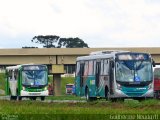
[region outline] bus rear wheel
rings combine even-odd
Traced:
[[[86,100],[87,101],[91,101],[92,99],[89,94],[89,89],[87,87],[85,92]]]
[[[105,95],[106,101],[109,101],[110,99],[110,94],[107,88],[105,91]]]

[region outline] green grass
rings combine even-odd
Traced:
[[[109,117],[105,118],[105,115],[116,114],[160,114],[160,101],[153,99],[151,100],[147,100],[140,102],[136,100],[126,100],[123,102],[111,102],[103,100],[99,100],[91,102],[73,103],[58,103],[50,102],[52,103],[47,103],[36,101],[14,101],[8,101],[0,100],[0,116],[7,116],[7,117],[11,115],[18,115],[18,119],[29,119],[27,118],[36,119],[44,119],[44,120],[48,119],[52,119],[54,118],[59,120],[63,119],[64,120],[77,119],[75,120],[85,119],[87,120],[88,118],[93,120],[94,119],[106,119]],[[84,98],[77,97],[73,95],[66,95],[65,92],[65,85],[69,83],[74,83],[74,78],[70,77],[72,78],[62,78],[62,83],[61,88],[62,92],[62,96],[50,96],[45,99],[56,100],[84,100]],[[1,81],[0,88],[4,90],[4,74],[0,74],[0,83]],[[50,81],[52,81],[52,79],[50,76]]]
[[[72,95],[63,95],[61,96],[52,96],[46,97],[46,99],[53,100],[84,100],[86,99],[78,96]]]
[[[152,106],[153,107],[154,105],[154,108],[156,104],[159,108],[160,106],[160,101],[155,99],[144,100],[140,102],[138,100],[134,100],[130,99],[131,100],[126,100],[124,101],[124,105],[131,108],[138,108],[143,107],[141,108],[145,107],[149,107]]]
[[[50,102],[52,103],[47,103],[36,101],[29,101],[31,100],[25,101],[26,100],[20,101],[10,101],[0,100],[0,118],[4,117],[9,116],[13,117],[12,115],[19,115],[14,117],[18,117],[18,119],[26,119],[28,120],[28,118],[33,119],[44,119],[44,120],[48,119],[52,119],[54,118],[59,120],[63,119],[64,120],[76,119],[77,120],[84,119],[88,120],[88,118],[93,120],[94,119],[107,119],[110,117],[105,118],[106,116],[104,115],[119,114],[128,114],[126,115],[133,114],[133,115],[140,114],[160,114],[160,101],[155,99],[147,100],[140,102],[136,100],[125,100],[123,103],[122,101],[114,102],[107,101],[103,100],[99,100],[91,102],[73,103],[72,102],[66,103],[58,103]],[[61,87],[62,91],[62,96],[50,96],[45,99],[56,100],[84,100],[84,98],[73,96],[75,95],[66,95],[65,92],[65,85],[69,83],[74,83],[74,78],[62,78],[62,83]],[[4,74],[0,74],[0,83],[1,81],[0,88],[4,90]],[[50,81],[52,81],[52,79],[50,76]]]
[[[115,113],[122,114],[136,114],[140,113],[149,114],[153,114],[155,113],[160,114],[160,102],[157,100],[149,100],[150,104],[146,103],[146,101],[142,102],[139,102],[137,107],[130,106],[129,104],[136,104],[132,101],[128,104],[120,102],[113,103],[111,102],[102,102],[98,101],[85,103],[47,103],[36,101],[20,101],[22,102],[16,101],[0,101],[0,110],[1,112],[11,114],[11,113],[20,114],[117,114]]]
[[[131,101],[123,102],[115,102],[115,103],[103,101],[98,101],[82,103],[47,103],[36,101],[0,101],[0,113],[3,114],[8,115],[13,114],[22,115],[23,117],[28,115],[28,117],[33,116],[37,118],[38,117],[43,115],[43,118],[45,115],[45,118],[57,115],[61,115],[62,117],[66,115],[69,116],[70,114],[70,118],[68,116],[68,119],[71,119],[71,117],[75,116],[79,116],[79,118],[86,115],[91,117],[92,116],[96,117],[97,115],[97,119],[101,117],[105,118],[105,115],[110,115],[117,114],[115,115],[126,114],[134,114],[132,115],[141,114],[160,114],[160,101],[156,100],[148,100],[141,102],[136,101],[129,100]],[[136,108],[135,106],[136,103]]]

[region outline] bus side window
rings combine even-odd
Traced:
[[[109,62],[106,58],[104,61],[104,75],[109,75]]]
[[[80,66],[80,87],[84,86],[83,85],[83,80],[84,72],[84,68],[85,64],[83,63],[81,63]]]
[[[101,60],[101,64],[100,75],[103,75],[104,73],[104,60]]]
[[[96,87],[99,87],[99,83],[101,70],[101,61],[97,61],[96,64],[96,76],[95,74],[96,80]]]
[[[18,80],[18,70],[15,70],[14,73],[14,80]]]
[[[77,62],[76,67],[76,76],[80,76],[80,62]]]
[[[94,60],[94,61],[93,65],[94,63],[93,68],[94,68],[93,75],[96,75],[96,60]]]
[[[12,80],[12,70],[9,70],[8,73],[8,79],[11,80]]]
[[[88,61],[85,62],[84,72],[84,76],[87,76],[88,74]]]
[[[80,77],[84,76],[84,66],[85,64],[84,63],[80,63]]]
[[[88,71],[88,75],[93,75],[93,61],[91,61],[93,60],[89,61]]]

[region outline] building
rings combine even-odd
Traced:
[[[84,56],[94,51],[109,50],[124,50],[136,52],[143,52],[150,53],[152,56],[156,64],[160,64],[160,48],[158,47],[154,47],[152,48],[31,48],[13,49],[1,49],[0,52],[0,68],[3,69],[7,66],[21,64],[33,63],[38,64],[44,64],[48,65],[49,70],[52,70],[52,65],[63,65],[65,70],[64,71],[65,73],[70,74],[74,73],[75,71],[76,58],[79,56]]]

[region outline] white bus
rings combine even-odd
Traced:
[[[82,56],[77,58],[76,65],[76,76],[75,80],[76,94],[78,96],[86,96],[87,101],[88,100],[93,100],[97,98],[97,97],[102,98],[110,99],[114,101],[118,99],[119,98],[123,99],[126,98],[133,98],[137,99],[148,98],[152,98],[153,96],[153,70],[152,63],[153,63],[151,55],[147,53],[132,52],[126,51],[97,51],[99,52],[94,52],[92,53],[88,56]]]
[[[21,101],[22,97],[28,97],[33,100],[36,100],[37,97],[40,97],[42,101],[43,100],[45,99],[45,96],[48,96],[48,71],[47,66],[43,65],[39,65],[31,64],[33,65],[28,64],[30,65],[23,65],[11,66],[6,68],[6,95],[10,95],[10,99],[12,100],[16,100],[18,96],[19,101],[20,99]]]

